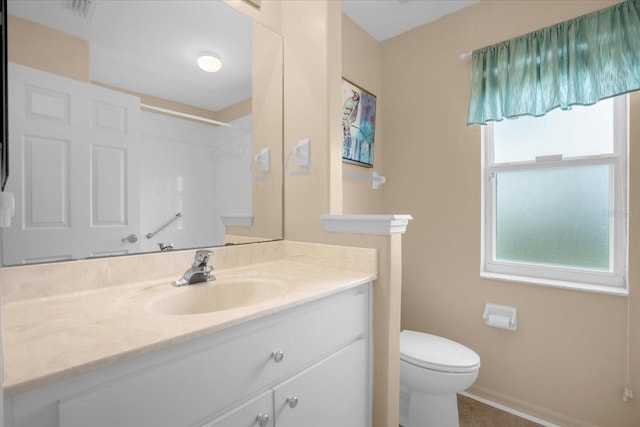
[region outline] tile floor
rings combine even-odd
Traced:
[[[460,427],[540,427],[541,425],[495,408],[482,403],[463,396],[458,395],[458,402],[460,422]]]

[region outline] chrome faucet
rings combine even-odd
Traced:
[[[161,251],[165,252],[168,251],[173,250],[174,246],[173,243],[167,242],[159,242],[158,245]]]
[[[171,283],[175,286],[181,286],[215,280],[215,277],[210,273],[213,271],[213,267],[207,264],[208,261],[213,252],[208,250],[197,250],[195,254],[195,258],[191,267],[185,271],[183,277]]]

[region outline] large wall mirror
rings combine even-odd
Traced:
[[[117,1],[61,0],[8,0],[8,101],[11,174],[6,190],[14,193],[17,211],[10,228],[2,229],[3,264],[10,265],[49,262],[282,239],[282,36],[255,21],[221,0],[139,0]],[[198,59],[203,53],[221,61],[222,68],[215,73],[198,68]]]

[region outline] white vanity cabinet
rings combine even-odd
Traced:
[[[371,424],[370,333],[370,284],[366,284],[265,316],[201,337],[66,380],[6,398],[6,427],[177,427],[184,426],[231,427],[254,426],[287,427],[365,427]],[[175,316],[178,323],[182,316]]]
[[[362,364],[367,357],[366,340],[360,339],[286,381],[274,387],[268,392],[211,422],[202,427],[248,427],[252,426],[299,427],[347,427],[368,425],[367,405],[366,374]]]
[[[359,340],[322,361],[317,365],[274,388],[275,427],[346,427],[367,425],[367,413],[361,409],[367,407],[367,392],[361,386],[366,383],[366,374],[362,368],[362,361],[366,356],[365,340]]]

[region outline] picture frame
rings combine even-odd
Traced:
[[[261,8],[261,4],[262,0],[244,0],[255,7],[259,9]]]
[[[365,167],[373,167],[374,155],[376,113],[376,96],[368,91],[347,79],[343,78],[341,99],[342,103],[342,161]]]

